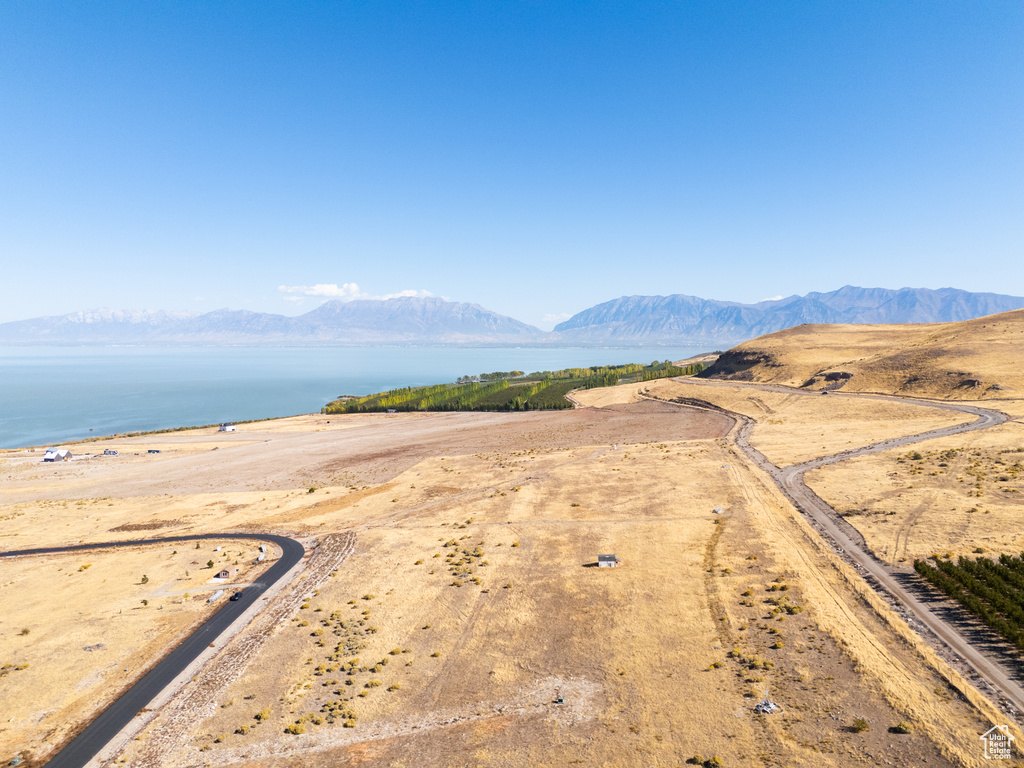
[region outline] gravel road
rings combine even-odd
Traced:
[[[839,548],[913,616],[932,632],[969,666],[1020,711],[1024,711],[1024,690],[1013,671],[1004,664],[989,657],[900,583],[895,569],[879,561],[847,531],[848,526],[833,508],[806,485],[805,476],[808,471],[861,456],[912,445],[924,441],[997,426],[1009,420],[1008,415],[995,410],[972,405],[892,396],[857,393],[841,393],[834,391],[827,396],[834,398],[854,398],[908,403],[977,415],[975,421],[902,437],[893,438],[782,468],[772,463],[759,451],[750,445],[750,432],[757,423],[754,419],[702,401],[680,398],[681,404],[707,408],[731,415],[737,424],[732,436],[738,446],[751,461],[768,475],[801,512],[814,520],[832,539]],[[736,384],[688,378],[680,382],[693,385],[739,387],[797,395],[821,397],[820,392],[806,392],[776,385]]]

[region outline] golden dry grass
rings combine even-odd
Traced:
[[[3,460],[11,480],[0,492],[8,547],[37,534],[49,543],[213,530],[273,529],[308,534],[355,531],[357,551],[316,591],[301,579],[291,588],[311,599],[267,639],[256,661],[236,676],[181,737],[161,733],[161,717],[122,755],[130,764],[147,758],[156,738],[178,740],[146,765],[506,765],[589,764],[626,766],[677,765],[693,754],[720,755],[726,765],[763,764],[838,766],[883,759],[975,765],[976,738],[997,716],[983,701],[960,701],[949,686],[962,684],[819,541],[787,503],[721,439],[725,421],[638,399],[635,386],[579,393],[587,408],[564,414],[445,414],[292,420],[287,428],[244,435],[249,444],[224,449],[225,463],[210,468],[206,451],[158,456],[150,463],[45,466],[17,456]],[[826,412],[843,430],[810,448],[802,444],[823,413],[814,398],[790,398],[703,388],[692,396],[773,409],[761,446],[781,461],[893,434],[893,418],[905,433],[936,425],[929,415],[909,407],[880,417],[853,405]],[[767,685],[786,712],[769,718],[753,715],[752,706]],[[640,385],[664,395],[688,394],[688,385],[660,382]],[[619,569],[584,568],[608,551],[625,561]],[[902,719],[915,724],[914,734],[895,739],[886,729]],[[176,444],[209,443],[209,434],[178,435]],[[849,733],[854,716],[873,724],[867,733]],[[89,601],[100,609],[121,599],[98,594]],[[61,674],[47,656],[39,656],[44,674]],[[355,728],[345,727],[341,712],[356,712]],[[304,734],[285,734],[300,719]],[[567,701],[551,704],[557,687]],[[97,667],[76,667],[84,677]]]
[[[887,562],[907,565],[936,553],[960,556],[1019,554],[1024,548],[1024,466],[1024,424],[1009,422],[993,429],[929,441],[908,448],[864,457],[808,473],[808,484],[844,515],[845,519],[861,532],[872,552]]]
[[[785,466],[897,436],[914,434],[946,426],[973,421],[974,416],[907,403],[884,402],[846,398],[812,397],[797,393],[782,393],[758,390],[739,384],[735,386],[710,386],[684,381],[660,380],[642,385],[643,390],[655,397],[669,400],[680,397],[695,398],[754,418],[757,422],[750,443],[776,465]]]
[[[209,542],[196,549],[193,544],[164,545],[115,552],[111,550],[0,560],[0,667],[7,667],[0,678],[4,717],[0,720],[0,755],[12,755],[25,745],[45,747],[59,744],[76,724],[99,709],[213,609],[205,600],[219,587],[206,583],[216,571],[204,568],[211,558],[220,566],[241,569],[232,583],[245,582],[255,556],[256,546],[239,542]],[[213,548],[224,543],[221,553]]]
[[[947,756],[968,755],[985,718],[944,691],[949,683],[864,605],[853,575],[844,572],[786,505],[726,446],[715,438],[595,445],[539,450],[527,443],[426,459],[393,478],[386,493],[362,493],[356,505],[311,500],[309,525],[358,532],[357,552],[268,643],[255,664],[231,684],[168,763],[207,762],[212,765],[335,765],[346,761],[374,765],[453,764],[470,759],[477,765],[601,764],[618,765],[676,764],[693,754],[720,755],[728,766],[775,759],[789,765],[846,765],[889,750],[887,728],[904,719],[919,729],[891,752],[941,765]],[[772,720],[754,716],[751,707],[766,685],[788,711]],[[471,574],[452,574],[446,554],[478,548]],[[634,399],[635,389],[624,388],[586,395],[612,406]],[[613,570],[586,567],[602,552],[615,552],[625,564]],[[857,715],[873,722],[873,731],[854,736],[846,730]],[[768,600],[781,596],[804,611],[776,614]],[[125,754],[130,761],[147,751],[146,737]],[[567,699],[562,708],[550,704],[557,686]],[[302,735],[284,733],[301,719]],[[351,711],[357,715],[354,729],[343,726]]]
[[[854,375],[843,389],[951,399],[980,399],[1019,398],[1024,396],[1024,309],[961,322],[911,325],[804,325],[759,337],[729,350],[708,372],[720,377],[821,389],[827,372],[846,372]]]

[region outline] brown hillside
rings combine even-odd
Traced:
[[[803,325],[753,339],[727,351],[701,375],[711,378],[772,383],[816,389],[880,392],[947,399],[972,399],[1019,397],[1024,393],[1024,309],[961,322],[903,325]]]

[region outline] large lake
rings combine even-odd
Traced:
[[[454,381],[459,376],[499,370],[533,371],[669,359],[679,360],[704,351],[688,348],[612,349],[546,348],[479,348],[427,347],[410,348],[348,347],[344,348],[150,347],[35,347],[31,348],[0,348],[0,448],[47,445],[98,435],[311,413],[341,394],[361,395],[393,388]]]

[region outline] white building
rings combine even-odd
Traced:
[[[68,449],[60,449],[48,448],[45,453],[43,458],[43,462],[68,461],[72,459],[72,455]]]
[[[219,426],[219,432],[232,432],[236,431],[236,426],[231,423],[224,423]]]

